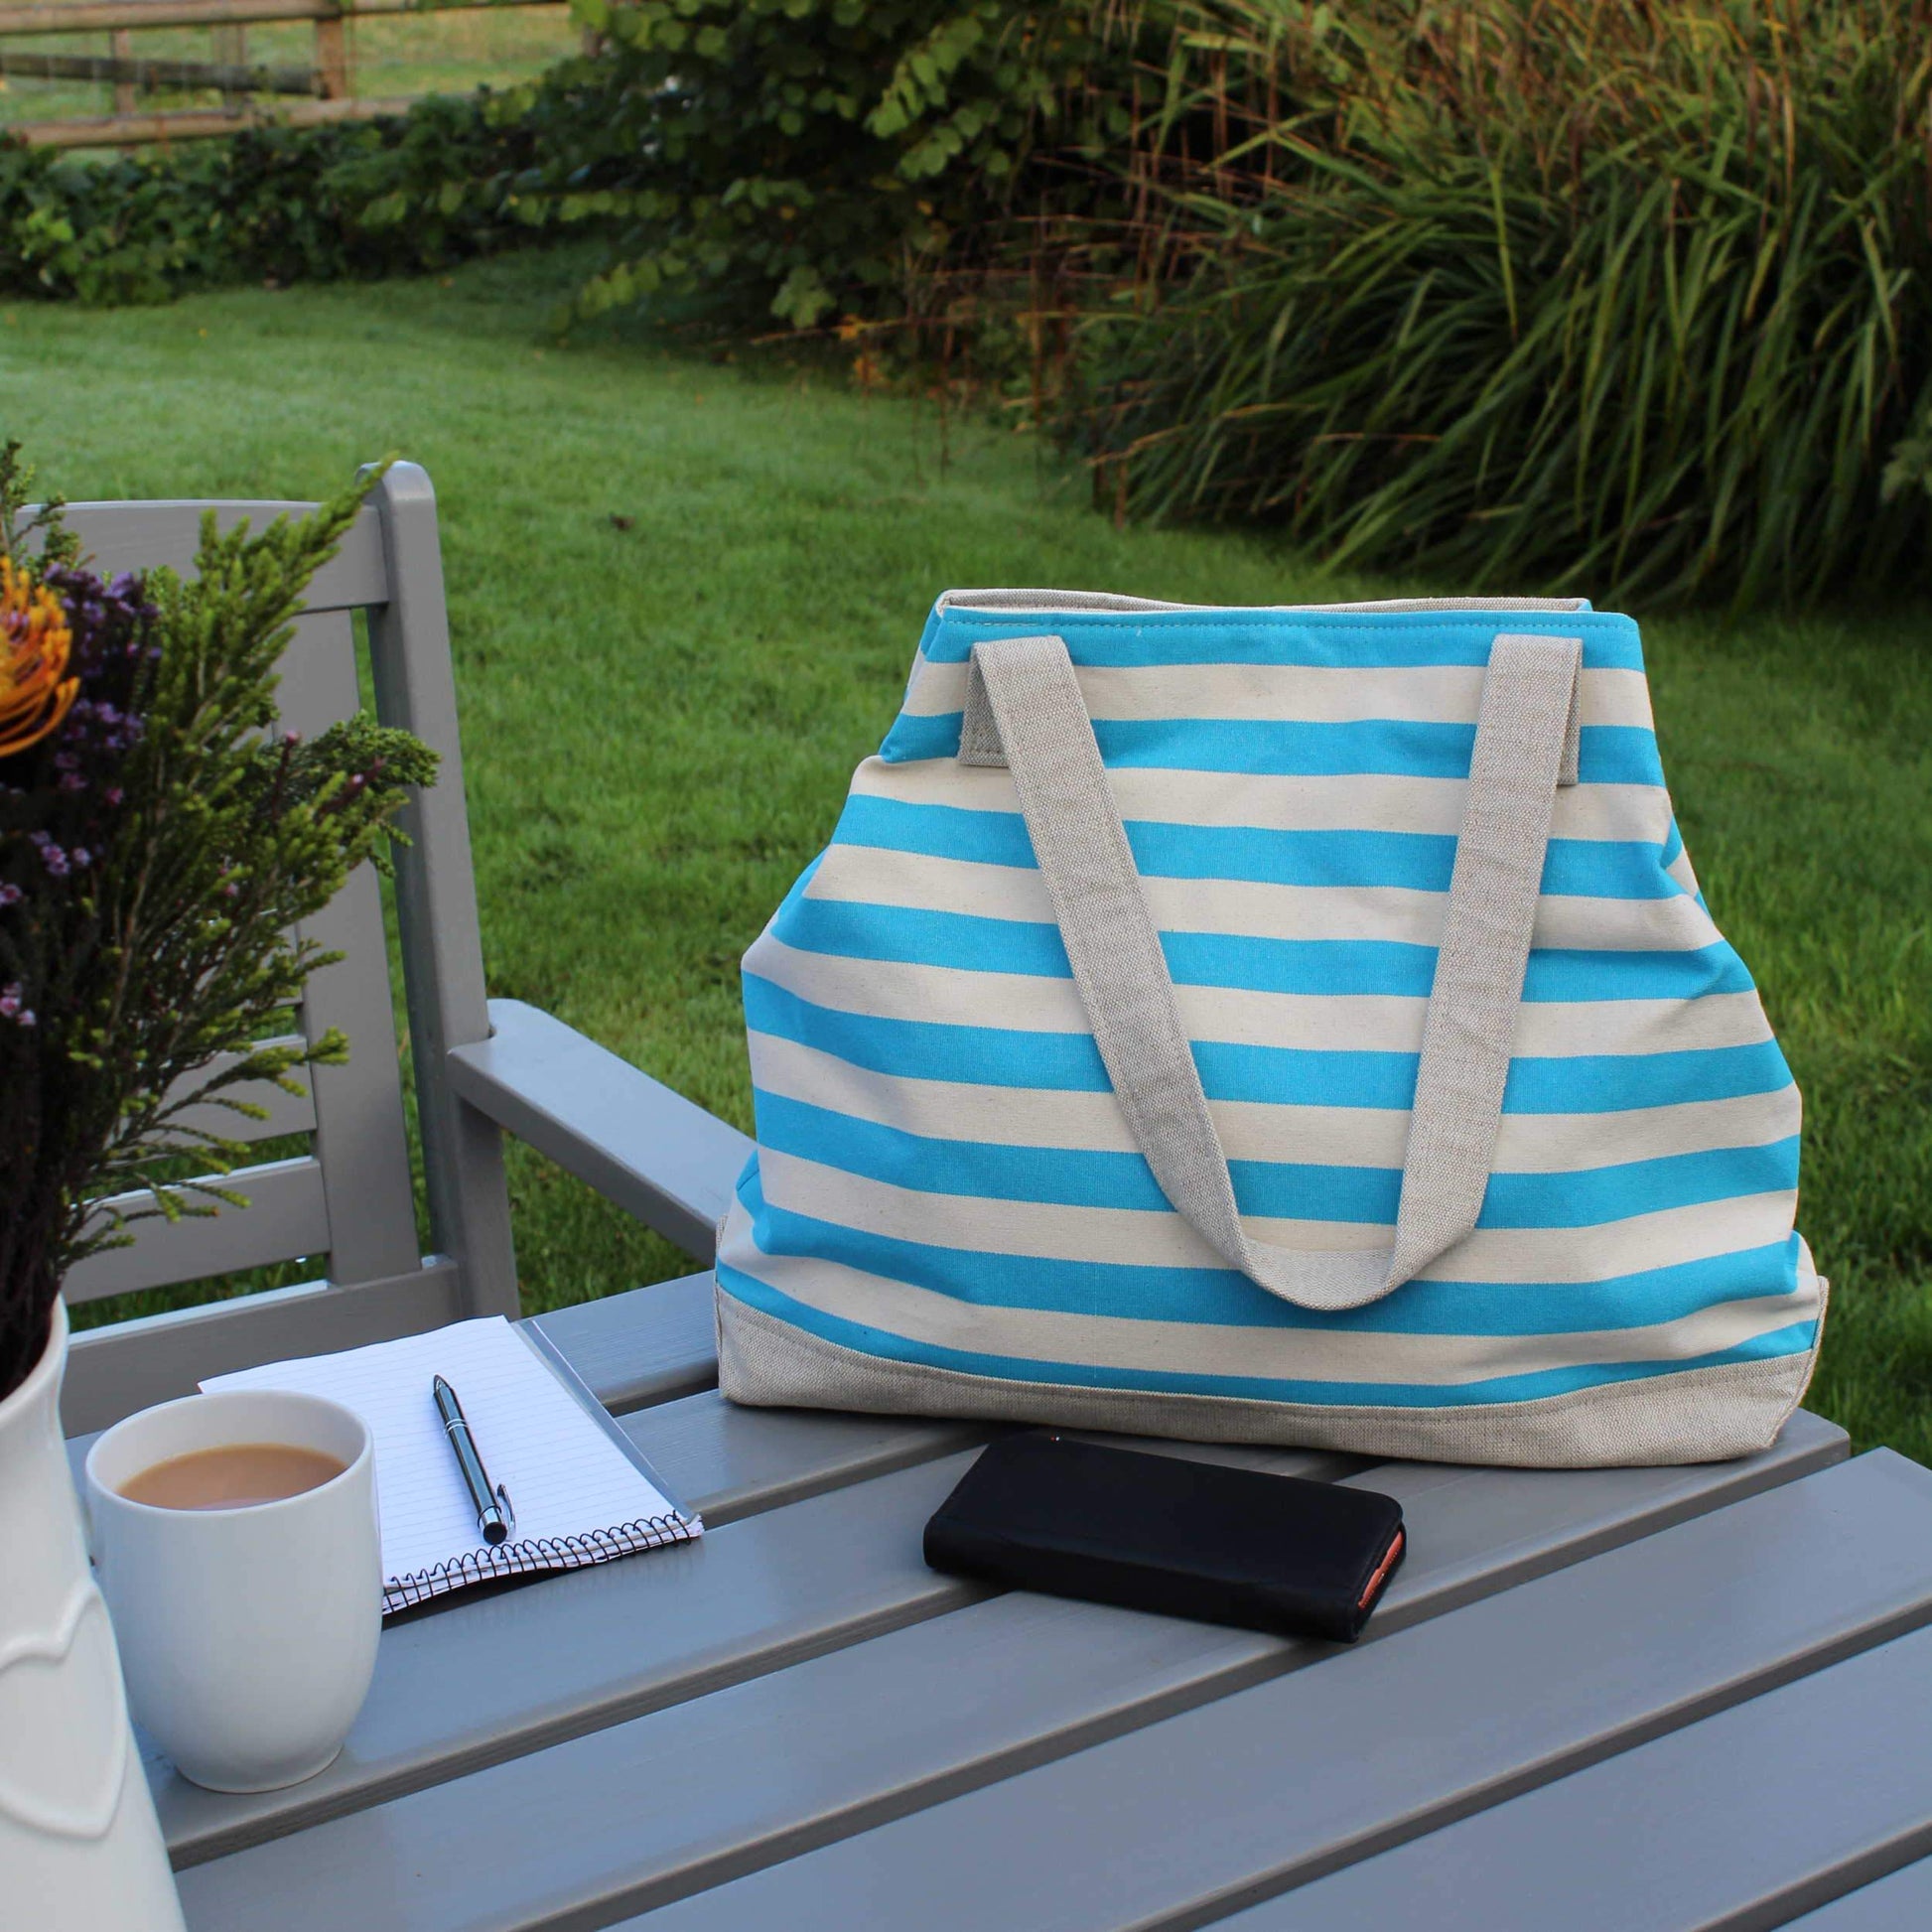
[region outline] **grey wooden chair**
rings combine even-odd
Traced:
[[[87,1329],[74,1337],[64,1411],[69,1431],[92,1430],[230,1368],[409,1333],[472,1314],[518,1314],[518,1288],[499,1133],[507,1128],[704,1262],[750,1143],[738,1132],[536,1008],[485,997],[433,487],[421,467],[400,463],[382,480],[334,562],[319,575],[284,663],[279,699],[286,726],[311,735],[359,707],[353,612],[365,611],[378,715],[415,732],[442,755],[440,782],[409,806],[396,895],[427,1196],[428,1250],[418,1236],[380,895],[365,867],[312,925],[309,935],[345,958],[313,976],[298,1024],[342,1027],[351,1042],[348,1065],[305,1073],[301,1099],[267,1088],[268,1120],[207,1123],[255,1142],[308,1136],[307,1152],[246,1167],[230,1178],[251,1204],[210,1217],[138,1222],[134,1246],[97,1255],[70,1273],[69,1305],[304,1257],[322,1264],[314,1282]],[[193,563],[203,512],[261,523],[301,503],[152,501],[71,504],[68,520],[100,571]],[[666,1328],[709,1332],[706,1282],[632,1302],[621,1297],[582,1311],[571,1324],[575,1356],[600,1363],[599,1393],[622,1404],[630,1345],[661,1352]]]

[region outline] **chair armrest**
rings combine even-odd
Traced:
[[[449,1050],[449,1083],[464,1101],[705,1263],[714,1257],[716,1228],[732,1201],[735,1182],[755,1145],[748,1137],[551,1016],[516,1000],[490,1000],[491,1038]]]

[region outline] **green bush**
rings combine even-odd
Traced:
[[[808,326],[836,310],[904,315],[920,277],[978,242],[1024,183],[1035,152],[1064,156],[1126,139],[1132,124],[1122,89],[1094,85],[1098,69],[1125,82],[1129,37],[1100,27],[1112,10],[1101,0],[573,0],[579,16],[604,42],[597,58],[567,61],[528,88],[419,102],[405,119],[301,131],[269,128],[143,159],[77,160],[0,143],[0,289],[104,302],[159,299],[188,288],[246,279],[333,278],[437,266],[549,230],[609,226],[617,237],[610,266],[581,292],[574,313],[584,318],[671,293],[707,295],[723,313]],[[1092,180],[1061,176],[1057,199],[1080,203]]]
[[[802,328],[837,310],[903,312],[908,284],[1010,201],[1035,151],[1126,138],[1131,123],[1122,99],[1090,83],[1121,44],[1097,24],[1108,10],[1090,0],[573,0],[580,19],[609,38],[610,117],[584,135],[576,159],[585,180],[555,198],[558,215],[612,214],[625,221],[615,264],[582,292],[580,314],[647,300],[660,290],[715,291]]]
[[[1926,581],[1932,558],[1932,23],[1911,0],[1363,0],[1334,11],[1276,0],[1213,0],[1185,8],[1184,32],[1219,65],[1166,95],[1137,131],[1136,169],[1155,197],[1138,282],[1086,310],[1078,394],[1060,424],[1141,513],[1262,519],[1350,566],[1423,570],[1467,589],[1545,586],[1657,602],[1715,593],[1739,604]],[[1176,116],[1224,131],[1190,159],[1171,139]]]
[[[298,130],[271,125],[146,157],[77,158],[0,138],[0,292],[106,304],[163,300],[191,289],[253,280],[340,279],[437,267],[524,240],[545,218],[541,202],[526,208],[517,190],[537,185],[554,123],[568,120],[582,77],[537,88],[425,99],[400,119]]]

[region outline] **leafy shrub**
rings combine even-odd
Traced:
[[[833,309],[901,310],[919,265],[939,262],[1014,193],[1035,148],[1125,139],[1132,121],[1120,97],[1089,84],[1096,61],[1125,75],[1120,36],[1099,31],[1106,0],[574,0],[579,17],[603,39],[600,57],[567,61],[527,88],[419,102],[405,119],[299,131],[269,127],[156,157],[78,160],[0,143],[0,289],[105,302],[158,299],[187,288],[244,279],[332,278],[436,266],[547,230],[611,224],[618,237],[611,267],[581,292],[579,316],[648,301],[660,291],[707,293],[742,313],[809,326]]]
[[[1183,8],[1184,29],[1220,60],[1139,124],[1136,168],[1156,192],[1133,301],[1089,304],[1080,361],[1086,385],[1060,422],[1141,513],[1264,519],[1351,565],[1424,569],[1469,588],[1544,585],[1659,601],[1722,593],[1737,604],[1927,579],[1932,516],[1932,23],[1908,0],[1363,0],[1334,11],[1276,0],[1212,0]],[[1223,130],[1203,159],[1175,155],[1169,136],[1176,115]]]
[[[907,279],[1011,197],[1036,147],[1126,137],[1130,122],[1122,102],[1088,84],[1113,48],[1093,0],[573,0],[579,17],[610,40],[611,115],[579,148],[577,181],[554,200],[559,218],[612,213],[626,222],[614,265],[582,293],[580,314],[647,299],[661,289],[718,291],[802,327],[837,309],[902,308]]]
[[[399,119],[297,130],[270,125],[149,157],[82,158],[0,138],[0,292],[109,304],[162,300],[190,289],[249,280],[337,279],[435,267],[519,242],[544,220],[540,204],[526,209],[517,189],[536,184],[554,122],[568,120],[581,75],[536,88],[425,99]]]

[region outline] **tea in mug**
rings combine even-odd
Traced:
[[[313,1449],[270,1443],[224,1445],[168,1458],[137,1473],[120,1486],[118,1494],[141,1504],[187,1510],[229,1509],[282,1500],[316,1488],[342,1474],[347,1465],[338,1457]]]

